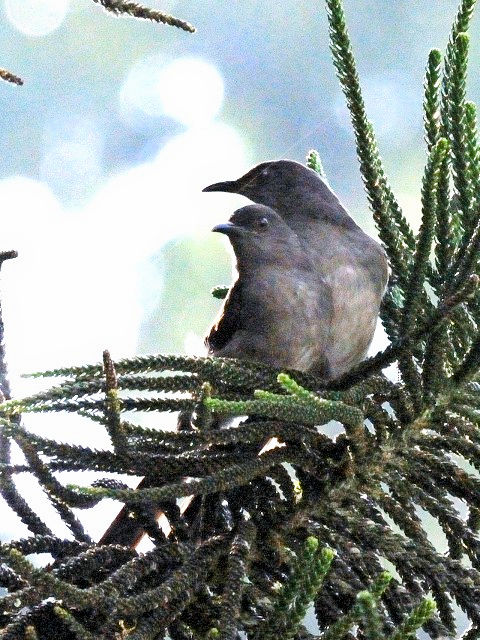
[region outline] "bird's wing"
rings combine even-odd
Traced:
[[[237,281],[230,291],[225,301],[219,318],[212,327],[209,334],[205,339],[205,343],[210,353],[214,353],[223,348],[230,342],[236,332],[242,328],[243,304],[243,287],[241,282]]]

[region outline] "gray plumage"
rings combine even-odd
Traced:
[[[388,277],[388,269],[386,257],[380,245],[360,229],[328,186],[316,172],[296,162],[285,160],[261,163],[237,180],[217,183],[206,187],[203,191],[223,191],[242,194],[254,202],[267,206],[276,211],[297,236],[304,253],[316,275],[317,305],[312,305],[311,309],[317,308],[318,317],[310,316],[308,321],[314,329],[318,329],[318,342],[323,350],[323,360],[328,364],[326,377],[336,378],[350,369],[364,358],[373,337],[381,300],[384,293]]]
[[[320,273],[316,270],[297,235],[274,210],[263,205],[250,205],[236,211],[230,219],[229,223],[217,225],[213,230],[227,235],[236,254],[238,278],[225,301],[219,320],[212,328],[206,342],[210,354],[217,356],[243,358],[259,361],[277,368],[290,368],[313,371],[325,376],[328,369],[325,353],[331,319],[330,292]]]

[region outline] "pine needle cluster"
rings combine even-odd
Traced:
[[[191,33],[195,32],[195,27],[188,22],[161,11],[147,7],[141,4],[128,0],[93,0],[93,2],[100,4],[106,11],[118,16],[128,16],[165,24],[176,27],[180,29]]]
[[[419,233],[413,233],[389,185],[365,108],[341,0],[327,0],[332,56],[350,110],[362,177],[379,235],[389,257],[391,277],[380,315],[392,345],[327,387],[315,377],[294,371],[277,372],[263,365],[226,359],[156,355],[113,362],[106,352],[102,364],[60,369],[36,375],[58,379],[54,387],[22,400],[10,400],[4,362],[0,362],[4,400],[0,407],[0,493],[32,533],[30,537],[0,546],[0,585],[7,591],[0,603],[0,623],[2,640],[24,639],[237,640],[338,640],[345,638],[402,640],[414,637],[420,626],[431,637],[458,637],[456,612],[461,609],[469,624],[464,640],[480,637],[480,339],[478,329],[480,321],[480,158],[475,105],[465,99],[469,37],[467,33],[476,1],[461,0],[444,56],[436,49],[429,54],[425,79],[424,116],[427,159],[421,188],[422,218]],[[97,545],[85,532],[77,513],[109,497],[127,505],[131,516],[151,539],[154,548],[145,554],[117,545]],[[59,442],[28,432],[22,417],[31,412],[76,413],[109,433],[112,448],[102,451]],[[57,537],[18,493],[13,478],[20,472],[33,474],[72,534],[68,540]],[[61,484],[55,472],[89,470],[104,472],[105,478],[88,487]],[[441,553],[430,540],[421,514],[428,514],[445,536],[449,551]],[[112,477],[115,473],[149,477],[149,484],[135,491]],[[165,412],[183,412],[182,429],[172,432],[164,427]],[[53,560],[46,569],[35,568],[27,556],[47,552]],[[152,411],[158,420],[155,428],[146,428],[131,416]],[[25,465],[13,465],[9,456],[12,441],[24,452]],[[398,364],[400,379],[393,383],[382,371],[392,361]],[[319,629],[315,632],[305,626],[305,612],[313,612]],[[323,172],[318,153],[310,151],[308,165]],[[155,516],[160,509],[168,526],[160,528]],[[332,420],[338,427],[338,436],[330,436]]]

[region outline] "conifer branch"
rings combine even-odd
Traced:
[[[347,614],[340,618],[332,625],[320,636],[319,640],[339,640],[345,637],[352,627],[362,618],[363,610],[358,604],[358,598],[362,599],[367,595],[373,599],[374,606],[376,605],[391,582],[392,576],[385,572],[373,583],[368,591],[357,595],[357,601]]]
[[[478,139],[477,120],[476,105],[472,102],[467,101],[465,104],[465,134],[467,149],[469,177],[471,185],[473,202],[472,209],[475,213],[480,202],[480,152]]]
[[[371,123],[367,119],[364,101],[362,95],[352,49],[346,25],[344,12],[341,0],[326,0],[330,29],[330,43],[334,64],[347,101],[350,112],[357,145],[357,151],[360,163],[360,168],[375,221],[377,225],[380,238],[384,244],[390,259],[392,268],[400,283],[404,283],[403,276],[411,251],[414,246],[414,237],[408,224],[404,218],[387,182],[384,173]]]
[[[235,640],[237,633],[237,621],[241,608],[241,598],[243,591],[244,583],[247,577],[247,564],[251,558],[253,545],[256,531],[254,525],[248,521],[242,521],[239,525],[238,531],[231,545],[229,555],[226,576],[227,576],[224,595],[222,602],[219,623],[219,629],[218,640]]]
[[[103,487],[82,487],[74,485],[70,487],[79,497],[96,500],[104,498],[111,498],[121,500],[134,505],[146,500],[157,502],[174,498],[184,497],[198,493],[207,494],[226,490],[236,485],[240,482],[245,483],[263,473],[273,465],[283,461],[289,455],[284,449],[271,451],[251,461],[225,468],[205,478],[159,487],[154,487],[136,490],[132,489],[122,489]]]
[[[137,18],[150,20],[159,23],[170,25],[191,33],[195,32],[195,27],[189,23],[185,21],[160,11],[148,8],[137,3],[126,0],[92,0],[99,4],[107,11],[117,15],[128,15]]]
[[[326,175],[321,159],[319,152],[313,149],[312,148],[307,155],[306,163],[309,168],[317,172],[322,178],[322,179],[326,181]]]
[[[292,568],[291,574],[282,587],[276,599],[271,614],[262,626],[260,625],[253,640],[273,640],[280,637],[286,640],[291,640],[304,617],[308,606],[315,596],[329,570],[335,554],[331,549],[319,549],[319,544],[316,538],[310,537],[306,541]]]
[[[413,262],[410,270],[402,316],[401,335],[406,335],[412,331],[412,322],[418,319],[426,274],[429,263],[431,246],[433,240],[436,216],[437,200],[437,191],[441,165],[448,151],[448,143],[444,138],[440,138],[432,148],[426,167],[422,185],[422,221],[417,240]],[[400,360],[400,367],[403,377],[413,396],[416,400],[417,406],[420,406],[419,399],[420,395],[419,390],[420,377],[413,362],[409,356],[405,354]]]
[[[436,603],[431,599],[424,599],[422,603],[415,608],[389,638],[389,640],[407,640],[413,636],[419,628],[423,626],[432,616],[436,609]]]
[[[468,60],[469,36],[465,33],[459,33],[456,38],[453,61],[451,72],[451,79],[449,97],[449,104],[450,112],[449,116],[452,145],[452,163],[455,192],[457,197],[461,223],[465,234],[470,236],[472,228],[472,213],[471,209],[472,203],[472,190],[469,175],[466,136],[465,107],[466,77]]]
[[[441,135],[449,140],[452,134],[451,117],[451,104],[452,78],[455,66],[455,60],[457,63],[457,80],[459,80],[458,73],[458,66],[460,59],[456,51],[456,40],[460,33],[467,33],[477,0],[462,0],[453,23],[444,59],[444,65],[441,96]],[[458,218],[455,211],[451,211],[449,180],[449,161],[445,160],[442,169],[439,184],[438,211],[437,240],[437,269],[442,283],[452,258],[454,246],[454,236],[458,231]]]
[[[440,126],[439,117],[439,102],[440,98],[439,94],[440,84],[440,70],[442,58],[441,52],[437,49],[432,49],[429,55],[424,85],[424,118],[425,140],[427,144],[427,148],[429,153],[436,143],[439,137]]]
[[[126,455],[127,450],[127,443],[123,431],[120,418],[121,408],[121,402],[118,395],[118,381],[114,364],[111,358],[109,351],[106,349],[103,353],[103,360],[105,376],[105,391],[106,395],[105,404],[105,424],[109,433],[115,452],[120,456]]]
[[[21,78],[14,74],[3,68],[0,68],[0,79],[7,82],[18,85],[20,86],[24,84],[23,80]]]
[[[63,621],[65,625],[74,635],[73,637],[79,640],[94,640],[94,636],[79,622],[76,619],[70,612],[61,606],[57,605],[53,610],[56,615]]]

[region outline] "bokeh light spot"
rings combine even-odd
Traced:
[[[181,58],[175,60],[164,69],[159,78],[158,90],[165,114],[170,116],[189,126],[207,123],[215,118],[222,106],[224,90],[223,80],[216,68],[204,60],[193,58]]]
[[[179,58],[167,63],[162,55],[155,55],[139,62],[131,69],[120,92],[120,113],[126,121],[138,121],[139,112],[151,117],[168,116],[187,126],[203,126],[212,122],[219,112],[223,103],[224,91],[223,79],[217,69],[210,63],[199,58],[189,57]]]
[[[44,36],[56,30],[62,23],[66,15],[70,5],[70,0],[4,0],[5,12],[8,19],[17,30],[28,36],[33,36],[37,37]]]
[[[101,172],[99,160],[95,148],[78,142],[65,142],[49,150],[45,155],[40,166],[40,177],[50,185],[53,190],[69,200],[76,202],[80,201],[88,188],[94,186]]]

